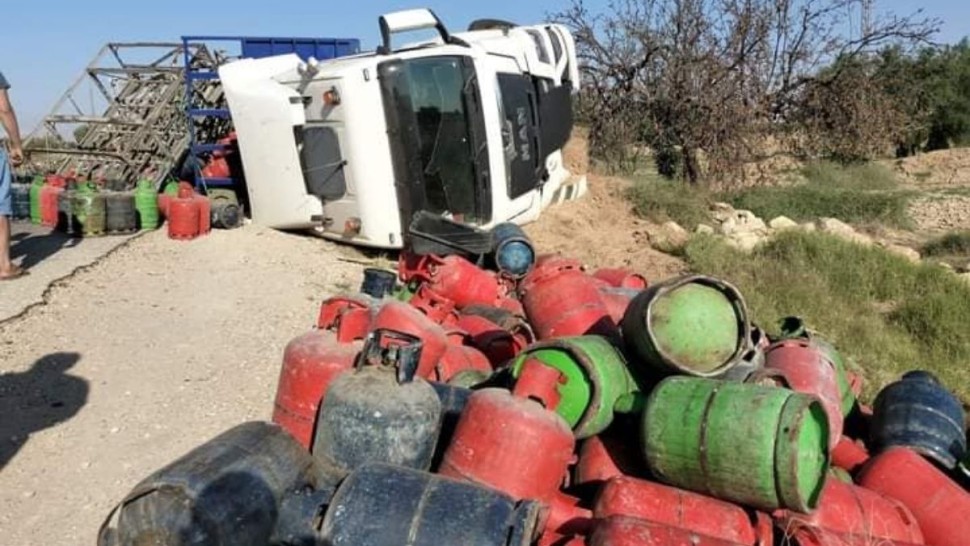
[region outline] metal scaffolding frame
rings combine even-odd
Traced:
[[[26,149],[34,162],[61,175],[70,173],[130,184],[140,177],[147,177],[160,184],[182,160],[190,140],[185,114],[185,59],[189,58],[193,68],[214,70],[220,62],[203,44],[139,42],[135,43],[110,43],[104,46],[28,137]],[[193,102],[217,108],[225,102],[219,82],[202,83],[193,88]]]

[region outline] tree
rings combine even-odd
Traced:
[[[584,97],[589,103],[591,152],[609,160],[624,159],[631,153],[627,144],[639,141],[658,151],[661,167],[694,184],[708,177],[725,179],[743,176],[745,163],[765,157],[780,142],[788,149],[803,154],[818,153],[819,138],[805,138],[804,131],[821,126],[866,100],[838,102],[838,111],[821,116],[819,99],[837,91],[858,94],[859,89],[847,83],[868,72],[846,72],[853,61],[876,49],[896,42],[906,47],[927,40],[938,28],[938,22],[919,16],[876,18],[863,33],[847,33],[846,15],[860,0],[614,0],[604,13],[592,13],[578,0],[557,17],[574,30],[584,75]],[[868,104],[868,116],[880,113],[876,104]],[[822,72],[838,58],[844,65]],[[879,137],[878,131],[866,131],[866,136]],[[816,117],[806,118],[806,111],[814,112]],[[820,122],[806,126],[808,119]]]

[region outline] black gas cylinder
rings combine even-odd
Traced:
[[[355,372],[340,376],[329,388],[319,410],[312,449],[313,454],[329,472],[340,478],[366,462],[382,462],[424,470],[429,470],[439,433],[442,404],[429,382],[415,376],[422,349],[422,342],[416,337],[380,328],[370,334],[356,363]]]
[[[105,231],[113,233],[125,233],[137,231],[138,225],[138,218],[134,195],[132,192],[109,192],[105,194],[105,205],[106,209],[105,224]]]
[[[335,484],[327,482],[323,473],[309,453],[285,431],[277,425],[261,422],[251,422],[237,426],[207,442],[151,475],[136,486],[116,508],[118,515],[117,529],[109,529],[115,510],[108,518],[100,533],[99,545],[200,546],[204,545],[265,546],[278,534],[282,501],[297,492],[313,493],[312,503],[321,504]],[[287,534],[294,535],[300,515],[291,515],[284,519]],[[303,518],[305,530],[310,528],[312,516]]]
[[[412,469],[377,463],[362,466],[348,476],[338,489],[323,519],[320,536],[327,546],[525,546],[532,543],[538,523],[540,506],[536,501],[517,502],[496,490]]]

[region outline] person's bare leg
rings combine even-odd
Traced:
[[[0,215],[0,276],[8,276],[12,274],[16,271],[10,259],[10,221],[9,217]]]

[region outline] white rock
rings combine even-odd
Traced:
[[[695,233],[700,234],[707,235],[711,235],[715,234],[715,229],[707,224],[699,224],[695,230]]]
[[[766,240],[765,236],[757,233],[750,232],[746,233],[736,233],[727,238],[728,244],[744,252],[750,253],[760,244]]]
[[[849,225],[835,218],[820,218],[817,223],[818,227],[822,232],[834,234],[853,234],[857,232]]]
[[[798,228],[799,226],[796,222],[785,216],[779,216],[769,221],[769,227],[774,230],[781,230]]]
[[[970,273],[960,273],[962,274],[958,274],[958,277],[968,284],[970,284]]]
[[[648,236],[650,245],[655,249],[667,252],[682,248],[689,241],[690,235],[684,228],[675,222],[670,221],[658,226],[647,227],[645,230]]]
[[[723,222],[719,227],[721,233],[730,236],[737,233],[748,233],[765,234],[768,232],[768,228],[764,221],[749,211],[740,210],[735,212],[735,214]]]
[[[849,241],[864,245],[871,245],[873,242],[871,238],[864,234],[858,233],[849,225],[837,219],[831,218],[821,218],[817,224],[820,231],[836,236]]]
[[[812,222],[807,222],[799,225],[799,229],[800,229],[805,232],[815,232],[817,229],[816,225]]]
[[[722,223],[734,216],[735,210],[732,205],[722,202],[718,202],[710,205],[711,216],[717,223]]]
[[[919,252],[911,248],[905,246],[893,244],[888,244],[884,246],[886,251],[900,256],[914,263],[919,263],[921,260],[921,256]]]
[[[679,238],[683,238],[686,242],[690,235],[688,231],[684,228],[674,221],[668,221],[662,225],[662,228],[671,236]]]

